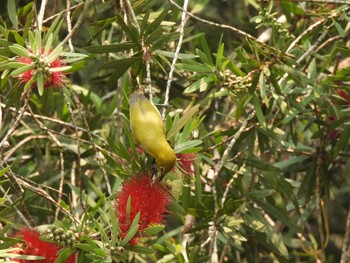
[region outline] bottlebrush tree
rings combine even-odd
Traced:
[[[350,60],[349,55],[350,5],[345,0],[301,1],[260,1],[256,0],[214,1],[77,0],[57,1],[20,1],[6,0],[0,8],[0,228],[0,261],[25,262],[308,262],[350,262],[349,157],[350,118],[349,85]],[[159,181],[162,172],[156,161],[136,143],[130,128],[129,97],[134,91],[143,92],[159,111],[164,124],[167,140],[176,153],[176,166]],[[146,126],[147,134],[152,130],[152,117]]]

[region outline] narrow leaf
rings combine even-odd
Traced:
[[[17,44],[13,44],[15,45],[9,46],[10,51],[22,57],[29,57],[29,53],[30,54],[28,50],[22,46]]]
[[[7,3],[7,9],[8,15],[12,24],[16,30],[18,27],[18,22],[16,6],[16,1],[14,0],[8,0]]]
[[[167,135],[167,138],[168,140],[184,127],[184,126],[198,110],[200,106],[201,105],[197,104],[185,112],[183,116],[179,119],[179,121],[175,123],[176,124],[172,126]]]
[[[13,71],[10,75],[10,76],[15,77],[26,72],[35,68],[35,64],[34,63],[29,65],[27,64],[23,64],[26,66],[23,66]]]
[[[38,71],[37,74],[37,82],[38,92],[40,96],[42,96],[44,91],[44,82],[43,77],[44,77],[42,73],[43,72]]]

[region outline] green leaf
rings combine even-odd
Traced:
[[[137,224],[132,226],[131,226],[128,231],[126,235],[122,241],[120,242],[120,246],[125,246],[135,235],[138,231],[139,225]],[[138,216],[135,216],[135,220],[137,217]],[[138,214],[139,216],[139,213]]]
[[[40,71],[38,71],[37,74],[37,86],[39,95],[42,96],[44,92],[44,79],[43,79],[44,77],[42,72]]]
[[[343,150],[348,148],[349,146],[350,131],[350,125],[346,125],[343,130],[337,143],[334,149],[333,155],[334,157],[338,156],[341,152]]]
[[[44,42],[47,43],[50,36],[51,34],[53,37],[53,42],[58,35],[59,35],[58,33],[61,27],[63,21],[62,16],[65,12],[61,12],[57,14],[57,16],[50,25],[50,26],[43,39]]]
[[[279,172],[280,170],[280,169],[268,163],[267,163],[256,157],[253,157],[246,159],[245,162],[247,166],[252,166],[260,170],[265,171],[269,171],[274,172],[272,171]]]
[[[34,69],[36,65],[33,63],[29,65],[27,64],[22,64],[22,67],[19,68],[13,71],[10,75],[10,76],[15,77],[28,71]],[[24,65],[26,66],[23,66]]]
[[[191,140],[189,141],[184,142],[180,144],[177,144],[174,149],[176,153],[181,153],[187,150],[188,149],[190,149],[202,144],[204,142],[201,140]]]
[[[111,223],[110,221],[110,223],[112,231],[112,238],[113,243],[111,244],[115,244],[117,240],[117,238],[119,234],[119,223],[116,216],[115,217],[115,212],[112,206],[109,202],[107,202],[108,206],[108,210]]]
[[[7,12],[11,22],[15,29],[19,28],[18,27],[18,20],[17,16],[16,1],[14,0],[7,0]]]
[[[63,263],[67,262],[68,258],[73,254],[74,250],[73,248],[67,248],[65,247],[61,249],[58,253],[59,256],[58,257],[55,261],[55,263]]]
[[[27,57],[25,58],[29,57],[29,53],[30,54],[28,50],[22,46],[17,44],[13,44],[15,45],[9,46],[10,51],[22,57]]]
[[[135,30],[130,30],[134,27],[133,26],[129,26],[125,24],[123,17],[121,15],[117,13],[116,16],[118,24],[120,25],[122,29],[126,34],[131,41],[139,48],[141,48],[141,46],[139,40],[139,36]]]
[[[202,62],[207,65],[211,67],[214,67],[214,65],[212,64],[211,55],[209,59],[205,54],[205,53],[198,49],[196,49],[196,53],[199,57]]]
[[[153,32],[158,28],[160,27],[160,25],[164,20],[169,11],[168,9],[164,9],[156,18],[155,20],[148,25],[144,33],[145,36],[149,35]]]
[[[114,44],[108,45],[97,45],[85,47],[86,50],[91,53],[115,53],[119,52],[128,51],[136,46],[135,45],[133,42],[125,42],[123,43]]]
[[[208,45],[204,35],[203,33],[200,38],[200,40],[203,52],[204,52],[206,59],[207,60],[209,65],[213,65],[213,62],[211,52]]]
[[[174,58],[174,56],[175,52],[165,51],[161,50],[157,50],[153,53],[167,57]],[[183,59],[183,60],[187,59],[191,59],[199,57],[197,55],[181,53],[178,54],[178,59]]]
[[[141,246],[125,246],[124,248],[129,251],[130,251],[141,254],[154,254],[154,250],[153,249]]]
[[[0,170],[0,177],[6,173],[10,168],[10,166],[9,166],[7,167],[6,167]]]
[[[188,177],[184,180],[185,182],[182,188],[181,204],[184,211],[188,212],[189,204],[190,206],[191,192],[191,186],[189,182],[189,178]]]
[[[261,126],[264,127],[266,126],[266,122],[265,117],[262,110],[259,99],[258,98],[254,92],[252,99],[254,106],[256,115]]]
[[[32,87],[35,81],[36,81],[36,77],[34,76],[25,84],[24,88],[25,90]]]
[[[52,72],[62,72],[70,70],[72,67],[73,66],[61,66],[63,67],[50,68],[49,71]]]
[[[47,63],[52,63],[54,61],[60,56],[63,49],[63,47],[62,43],[59,43],[50,53],[47,58]]]
[[[196,203],[198,204],[202,202],[202,185],[201,174],[198,172],[196,172],[195,175],[195,189]]]
[[[183,93],[187,94],[190,93],[196,92],[198,90],[201,92],[206,91],[210,83],[216,81],[216,77],[213,75],[209,75],[202,78],[195,82],[185,89]]]
[[[180,206],[176,200],[172,199],[172,201],[171,201],[169,206],[168,207],[169,211],[171,211],[175,213],[175,212],[180,214],[181,215],[185,215],[187,214],[185,210]]]
[[[253,197],[254,198],[264,198],[270,196],[274,193],[277,192],[273,189],[263,189],[259,190],[251,190],[253,191],[249,192],[249,195]]]
[[[128,57],[130,58],[121,59],[105,63],[106,64],[102,65],[102,68],[107,69],[115,69],[118,71],[122,70],[123,72],[123,73],[130,67],[134,64],[141,61],[143,59],[140,57]]]
[[[28,31],[29,45],[30,43],[29,47],[30,46],[32,50],[32,53],[37,54],[37,48],[36,48],[37,46],[35,42],[35,38],[33,33],[32,31]]]
[[[165,229],[165,226],[163,225],[153,225],[155,226],[150,226],[143,230],[141,231],[142,235],[151,236],[157,235],[157,234]]]
[[[127,202],[126,209],[127,221],[130,221],[130,217],[131,205],[131,196],[129,196]]]
[[[221,68],[222,64],[223,55],[224,51],[224,43],[221,43],[222,39],[222,38],[221,36],[220,42],[217,53],[216,57],[216,61],[215,66],[217,69]]]
[[[17,62],[10,62],[4,61],[4,63],[1,63],[0,66],[1,69],[10,68],[21,68],[25,66],[29,66],[28,65],[27,63]],[[34,63],[31,64],[34,65]]]
[[[201,73],[210,73],[214,72],[213,68],[209,67],[209,66],[202,64],[192,60],[187,60],[183,63],[179,63],[177,64],[177,68],[190,71]]]
[[[201,105],[195,105],[184,113],[184,114],[171,128],[168,132],[167,135],[167,139],[170,140],[177,132],[181,130],[184,126],[192,117],[198,110],[200,106]]]
[[[35,42],[38,48],[38,53],[41,54],[42,50],[42,42],[41,33],[43,33],[39,30],[35,30],[34,33],[35,38]]]
[[[82,250],[87,252],[91,252],[93,253],[96,248],[95,247],[91,247],[89,244],[83,243],[75,243],[74,245],[77,249]]]
[[[52,49],[53,36],[52,34],[49,34],[49,36],[46,42],[44,51],[44,55],[46,56],[50,53],[51,47]]]

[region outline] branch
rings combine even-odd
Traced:
[[[10,137],[17,127],[23,116],[28,106],[29,101],[31,92],[31,90],[30,88],[24,91],[23,91],[22,95],[24,98],[24,104],[20,110],[18,115],[16,119],[9,129],[5,136],[0,143],[0,151],[2,148],[6,148],[10,146],[8,141]]]
[[[70,15],[71,15],[70,9],[71,5],[70,0],[68,0],[66,1],[67,11],[68,9],[66,16],[67,25],[68,33],[70,34],[72,30],[72,24]],[[68,44],[70,48],[71,53],[72,52],[74,52],[74,47],[72,43],[72,39],[71,38],[68,40]]]
[[[350,206],[349,206],[347,218],[345,229],[345,233],[343,243],[342,249],[342,253],[340,263],[346,263],[350,262]]]
[[[112,192],[111,186],[109,180],[107,173],[103,167],[103,161],[100,150],[98,149],[96,144],[95,143],[87,121],[84,114],[83,113],[83,107],[81,103],[75,93],[72,93],[73,97],[83,121],[84,126],[88,133],[89,139],[92,145],[96,155],[95,155],[98,162],[102,171],[102,173],[106,182],[107,192],[109,196]]]
[[[169,73],[168,80],[167,80],[165,96],[164,105],[162,109],[162,118],[165,119],[166,108],[169,106],[169,97],[170,89],[173,78],[173,74],[175,70],[176,63],[179,55],[183,40],[185,23],[186,21],[187,10],[188,4],[188,0],[184,0],[184,3],[182,9],[181,7],[182,11],[181,21],[179,29],[179,38],[178,45],[177,45],[171,67]]]
[[[72,29],[68,34],[65,39],[60,43],[64,44],[67,43],[73,36],[77,31],[81,25],[86,14],[88,12],[89,6],[93,0],[86,0],[84,6],[83,10],[78,19],[76,23]]]
[[[281,51],[277,49],[263,43],[258,40],[258,39],[247,33],[234,27],[229,25],[221,24],[206,20],[195,15],[187,11],[186,10],[186,14],[192,18],[196,20],[206,24],[224,29],[227,29],[232,31],[235,33],[253,41],[258,44],[263,46],[269,50],[272,50],[275,54],[279,54],[282,52]],[[172,0],[169,0],[169,2],[179,9],[182,10],[184,9],[179,6],[179,5]]]
[[[47,2],[47,0],[42,0],[41,3],[40,12],[39,10],[38,17],[38,28],[41,32],[42,28],[43,20],[45,13],[46,6]]]

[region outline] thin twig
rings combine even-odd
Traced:
[[[67,216],[74,222],[76,222],[77,221],[70,212],[63,207],[58,203],[45,191],[43,189],[34,187],[30,184],[21,179],[20,177],[16,176],[15,178],[17,183],[24,188],[29,190],[33,192],[42,197],[51,203],[55,206],[60,209],[61,212]]]
[[[132,21],[134,23],[139,33],[141,30],[141,29],[131,4],[129,0],[123,0],[123,7],[125,11],[126,15],[128,19],[128,20],[129,25]]]
[[[58,146],[60,149],[60,181],[58,193],[58,199],[57,203],[60,203],[62,199],[63,194],[64,174],[64,162],[62,146],[61,142],[56,138],[52,132],[40,121],[36,118],[30,107],[28,107],[28,109],[30,112],[33,118],[40,128],[48,133],[49,135]],[[60,208],[57,208],[55,215],[55,219],[57,219],[60,212]]]
[[[242,133],[246,128],[250,120],[254,117],[255,111],[251,113],[250,113],[247,118],[242,124],[238,131],[235,134],[227,147],[224,152],[221,159],[220,160],[215,166],[214,168],[215,172],[213,180],[215,180],[219,174],[228,156],[232,149],[232,148],[237,140],[241,135]]]
[[[240,168],[232,177],[228,183],[225,190],[221,200],[221,207],[223,207],[228,195],[229,189],[230,191],[231,186],[235,180],[236,179],[237,179],[239,175],[243,173],[243,170],[245,170],[245,164],[243,164]]]
[[[340,263],[346,263],[350,262],[350,205],[348,209],[347,219],[345,227],[345,231],[343,243],[342,247],[342,251]]]
[[[1,184],[0,186],[0,190],[3,194],[4,195],[3,198],[4,198],[9,202],[11,206],[13,206],[15,210],[18,215],[23,221],[27,227],[31,228],[32,226],[32,225],[23,214],[14,203],[11,198],[11,197],[6,194],[8,194],[2,186]]]
[[[321,43],[325,38],[327,36],[329,29],[329,27],[327,27],[318,38],[313,45],[309,48],[297,59],[296,63],[298,64],[300,63],[314,51]],[[282,84],[286,79],[288,77],[289,73],[285,73],[278,81],[279,85],[283,85]]]
[[[54,19],[60,15],[71,11],[81,6],[82,5],[84,5],[84,2],[77,4],[67,9],[53,15],[47,18],[42,22],[45,23],[53,19]]]
[[[79,218],[79,214],[77,210],[76,209],[78,202],[78,196],[75,192],[73,188],[72,188],[71,192],[72,196],[71,200],[72,206],[72,211],[76,211],[76,214],[74,216],[77,218]],[[72,186],[76,186],[76,178],[75,174],[76,172],[76,165],[77,167],[76,161],[73,161],[71,171],[71,181],[70,181]]]
[[[346,8],[339,10],[338,11],[331,14],[327,17],[319,20],[310,26],[305,30],[292,42],[288,48],[287,47],[286,53],[289,53],[297,44],[303,37],[311,32],[316,28],[320,26],[327,21],[327,20],[332,19],[344,12],[350,9],[350,7],[346,7]]]
[[[10,150],[6,152],[3,158],[3,161],[7,161],[14,153],[26,143],[32,140],[43,139],[48,139],[48,136],[46,135],[33,135],[26,137],[22,140],[16,143]]]
[[[95,152],[95,155],[97,160],[99,164],[104,178],[106,182],[107,192],[109,196],[112,192],[111,186],[109,180],[107,173],[103,167],[103,160],[101,155],[102,155],[98,148],[97,148],[95,143],[87,121],[84,114],[83,113],[83,107],[81,103],[75,93],[72,93],[73,95],[74,100],[77,105],[79,112],[81,115],[85,128],[88,132],[89,140],[91,141],[91,145],[92,145]]]
[[[235,143],[242,133],[246,128],[249,122],[254,116],[255,112],[251,112],[248,116],[246,120],[244,121],[239,129],[235,134],[227,147],[224,152],[219,162],[215,165],[214,169],[214,173],[211,179],[212,181],[212,194],[214,201],[214,216],[211,236],[210,237],[210,248],[211,258],[210,263],[218,263],[219,259],[218,255],[217,240],[217,220],[219,216],[219,210],[218,197],[215,184],[216,179],[218,176]]]
[[[46,6],[47,2],[47,0],[43,0],[41,1],[41,5],[38,15],[38,29],[41,31],[42,30],[43,20],[45,13]]]
[[[64,92],[63,95],[66,102],[68,110],[69,110],[71,117],[71,118],[76,136],[76,138],[79,138],[78,127],[73,110],[71,105],[70,100]],[[80,177],[80,169],[81,157],[80,144],[80,140],[76,140],[77,142],[77,172],[81,182],[82,182],[82,179]],[[88,131],[85,132],[89,133]]]
[[[210,263],[218,263],[219,261],[218,251],[217,244],[217,228],[218,226],[216,222],[219,216],[219,208],[218,197],[215,184],[216,178],[218,177],[221,170],[224,164],[230,153],[233,146],[242,133],[246,128],[249,121],[255,116],[253,111],[242,124],[241,126],[235,134],[227,147],[224,152],[219,162],[215,165],[214,169],[214,173],[211,179],[212,183],[212,187],[211,188],[214,201],[214,214],[212,230],[210,237],[210,250],[211,256]]]
[[[62,144],[61,143],[56,137],[53,133],[51,133],[49,129],[40,121],[36,118],[34,113],[33,112],[29,106],[28,109],[31,115],[40,128],[40,130],[41,128],[44,132],[45,130],[52,139],[58,146],[58,147],[62,148]]]
[[[273,47],[260,42],[260,41],[251,35],[247,33],[232,26],[224,24],[221,24],[206,20],[195,15],[190,12],[186,11],[186,14],[192,18],[196,20],[206,24],[224,29],[227,29],[232,31],[255,42],[256,43],[263,46],[269,50],[271,50],[277,54],[279,55],[281,52],[281,51]],[[182,7],[172,0],[168,0],[169,2],[179,9],[182,10]]]
[[[63,194],[64,176],[64,157],[62,149],[60,151],[60,180],[58,192],[59,192],[58,197],[57,203],[61,203],[62,198]],[[57,208],[56,211],[55,216],[56,221],[60,212],[60,208]]]
[[[319,258],[321,262],[325,262],[325,249],[322,244],[325,244],[325,240],[323,224],[323,216],[321,204],[322,200],[322,188],[323,164],[325,159],[324,152],[324,140],[322,137],[320,140],[320,144],[318,147],[318,156],[316,169],[315,173],[316,177],[316,187],[315,191],[316,199],[316,215],[318,230],[321,246],[319,253]]]
[[[165,115],[167,108],[169,105],[169,96],[171,85],[173,79],[173,75],[175,70],[176,64],[182,45],[184,34],[184,29],[186,21],[187,10],[188,4],[188,0],[184,0],[183,6],[182,9],[181,21],[179,29],[179,38],[177,46],[174,55],[168,77],[166,88],[165,96],[164,105],[162,109],[162,118],[165,119]]]
[[[315,51],[316,52],[318,52],[326,46],[331,43],[339,40],[344,40],[344,37],[339,35],[335,36],[331,38],[328,39],[324,42],[318,47],[317,48]]]
[[[223,263],[225,259],[225,256],[230,246],[229,245],[229,240],[227,240],[224,246],[224,248],[221,254],[219,261],[219,263]]]
[[[84,7],[82,12],[79,17],[76,23],[72,29],[61,43],[64,44],[68,42],[73,36],[77,31],[81,25],[83,21],[85,16],[89,9],[89,5],[91,4],[92,0],[86,0],[84,3]]]
[[[19,111],[19,113],[13,124],[11,126],[5,136],[2,140],[0,144],[0,151],[2,148],[6,148],[9,146],[9,142],[8,141],[11,135],[15,130],[20,122],[28,106],[29,101],[31,92],[31,91],[30,87],[29,89],[25,90],[22,94],[24,98],[24,103],[22,107]]]
[[[149,96],[149,100],[152,102],[153,95],[152,92],[152,87],[151,82],[152,84],[151,74],[151,70],[150,63],[151,53],[148,47],[145,44],[143,36],[141,42],[143,53],[143,60],[145,61],[146,73],[146,77],[145,81],[146,89],[145,89]]]
[[[66,1],[66,5],[67,9],[65,10],[68,10],[66,16],[67,25],[68,33],[70,34],[72,30],[71,14],[70,9],[71,5],[70,0],[68,0]],[[74,47],[72,43],[72,39],[71,38],[68,40],[68,44],[71,52],[74,52]]]

